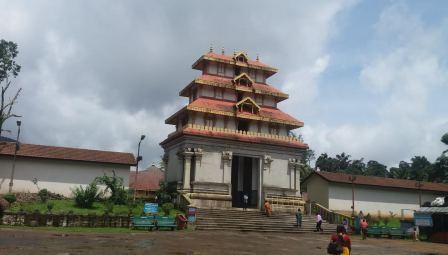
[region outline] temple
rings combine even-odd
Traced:
[[[258,57],[252,61],[245,52],[236,52],[232,55],[225,55],[224,50],[219,55],[211,50],[193,63],[192,68],[201,71],[201,75],[180,91],[179,95],[189,99],[189,104],[166,119],[165,123],[175,125],[176,129],[160,145],[164,148],[165,179],[176,186],[181,198],[187,200],[190,205],[202,208],[219,208],[242,207],[244,193],[249,197],[249,207],[262,208],[265,199],[276,197],[285,202],[300,199],[300,175],[299,166],[304,153],[309,147],[292,134],[291,130],[302,127],[304,123],[278,109],[278,104],[289,96],[266,82],[268,78],[277,73],[277,69],[260,62]]]

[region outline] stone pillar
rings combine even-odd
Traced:
[[[193,157],[194,153],[191,149],[192,148],[185,148],[180,154],[183,158],[184,162],[183,181],[183,190],[189,190],[190,188],[190,179],[191,163],[192,155]]]
[[[300,193],[300,167],[302,167],[302,165],[299,160],[294,158],[290,158],[288,161],[288,165],[290,169],[292,183],[291,184],[291,188],[297,190],[298,193]]]
[[[228,191],[230,196],[231,192],[231,175],[232,159],[233,155],[232,151],[223,151],[222,154],[223,170],[222,183],[226,183],[229,184],[229,189]]]

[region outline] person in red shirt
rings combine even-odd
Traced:
[[[360,226],[361,230],[362,239],[365,240],[367,236],[368,223],[367,223],[366,219],[362,219]]]
[[[337,233],[332,235],[331,238],[329,248],[330,246],[331,245],[339,247],[337,249],[341,251],[340,253],[336,251],[330,254],[339,255],[349,255],[351,252],[351,242],[350,238],[346,232],[344,226],[340,225],[339,224],[336,231]]]

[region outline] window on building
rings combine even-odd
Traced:
[[[269,127],[269,133],[273,135],[279,135],[279,128],[278,124],[270,124]]]
[[[249,69],[249,75],[254,81],[256,78],[256,74],[255,70],[251,69],[250,71]]]
[[[223,89],[221,88],[214,88],[214,97],[218,99],[223,99]]]
[[[204,118],[204,124],[205,126],[214,127],[214,121],[215,123],[214,116],[210,115],[206,115]]]
[[[224,75],[225,71],[225,64],[223,63],[218,63],[218,69],[217,73],[223,75]]]
[[[238,120],[237,125],[237,129],[241,131],[249,131],[249,121],[245,120]]]

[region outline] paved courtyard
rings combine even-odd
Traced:
[[[101,234],[46,231],[27,229],[16,229],[0,228],[0,254],[31,254],[35,255],[40,254],[172,254],[301,254],[311,255],[326,254],[326,247],[329,237],[321,234],[270,234],[235,232],[207,232],[203,231],[189,232],[171,231],[113,234]],[[386,254],[406,255],[417,254],[448,254],[448,245],[422,242],[414,242],[407,240],[373,239],[363,241],[356,235],[353,239],[353,254],[371,255]]]

